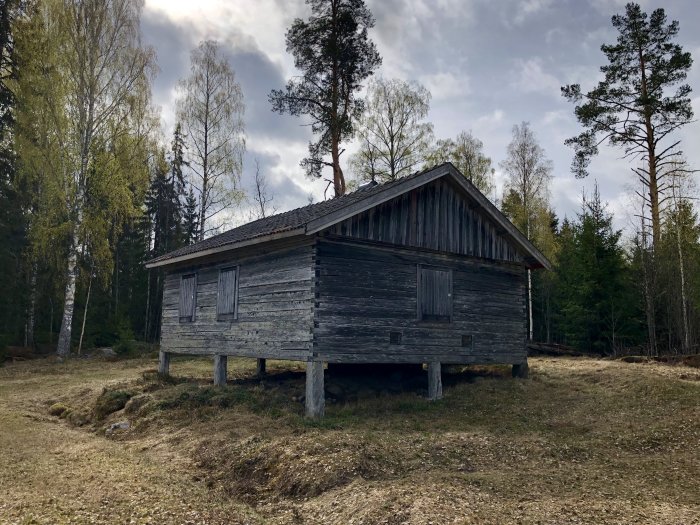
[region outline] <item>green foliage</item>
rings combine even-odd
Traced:
[[[575,222],[564,221],[559,234],[560,249],[556,271],[554,322],[559,336],[564,343],[574,346],[582,351],[603,354],[614,353],[624,346],[638,342],[641,328],[637,322],[639,318],[639,303],[632,284],[630,266],[620,243],[621,232],[612,229],[612,215],[606,211],[596,187],[592,200],[584,200],[581,212]]]
[[[612,25],[618,32],[617,43],[600,47],[609,62],[600,69],[605,76],[594,89],[584,95],[579,84],[562,87],[562,93],[567,99],[576,103],[575,115],[587,131],[566,141],[577,151],[571,168],[577,176],[585,176],[591,157],[598,152],[599,136],[607,138],[611,145],[622,146],[627,154],[650,153],[644,140],[651,127],[658,140],[691,121],[693,114],[690,98],[691,87],[684,83],[693,61],[690,53],[674,42],[679,30],[679,22],[668,23],[664,8],[655,9],[649,17],[636,3],[627,3],[624,15],[612,16]],[[675,91],[669,95],[669,90],[675,86]]]
[[[136,347],[134,339],[120,339],[118,343],[114,347],[115,353],[121,357],[129,357],[135,355],[136,351]]]
[[[332,166],[334,173],[333,182],[336,196],[345,193],[345,182],[339,162],[339,144],[353,135],[353,121],[359,117],[363,108],[363,102],[354,95],[361,89],[362,82],[369,77],[382,62],[374,44],[368,37],[368,29],[374,26],[374,18],[362,0],[306,0],[312,13],[308,20],[295,19],[286,36],[287,51],[294,56],[295,67],[302,72],[302,76],[288,81],[284,90],[274,90],[268,95],[274,112],[296,115],[309,115],[312,131],[317,137],[316,141],[309,144],[309,156],[301,162],[310,177],[320,177],[323,166]],[[323,159],[328,153],[333,157],[330,163]]]
[[[658,322],[659,340],[667,342],[669,352],[685,351],[690,352],[693,348],[685,348],[684,333],[687,324],[689,344],[697,349],[697,341],[700,334],[700,222],[690,200],[680,198],[677,203],[669,207],[665,215],[662,238],[656,253],[657,265],[656,279],[659,288],[666,291],[664,295],[664,308],[660,309]],[[685,312],[683,306],[685,300]]]
[[[2,334],[0,334],[0,366],[2,366],[7,357],[6,347],[7,345],[7,337]]]
[[[183,233],[185,244],[191,244],[197,241],[199,229],[196,198],[191,188],[190,188],[185,198],[185,202],[183,214]]]
[[[492,160],[484,154],[482,141],[472,135],[471,131],[461,131],[454,140],[450,138],[438,140],[434,147],[426,157],[425,166],[429,167],[446,162],[450,162],[485,195],[490,196],[494,189]]]

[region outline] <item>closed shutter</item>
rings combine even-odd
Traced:
[[[442,322],[451,322],[452,312],[452,274],[451,270],[439,270],[419,267],[418,276],[418,314],[419,320]]]
[[[237,274],[238,273],[236,268],[221,269],[219,273],[217,300],[217,318],[221,320],[227,319],[236,318]]]
[[[189,275],[185,275],[181,278],[179,302],[179,318],[180,322],[190,322],[194,320],[196,299],[196,274],[191,274]]]

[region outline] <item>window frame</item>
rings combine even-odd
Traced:
[[[431,265],[419,264],[417,266],[417,321],[421,323],[438,324],[444,325],[453,323],[454,317],[454,310],[453,305],[454,301],[453,292],[453,269]],[[448,315],[441,319],[425,319],[423,309],[423,297],[422,293],[423,285],[423,271],[446,272],[448,275]]]
[[[179,292],[178,299],[178,313],[179,323],[191,323],[196,321],[196,316],[198,289],[198,275],[196,271],[195,272],[185,273],[180,276]],[[193,281],[193,286],[192,309],[191,315],[187,316],[188,315],[183,316],[180,309],[182,302],[183,283],[185,279],[192,277]]]
[[[233,266],[220,267],[217,278],[217,290],[216,313],[217,321],[232,321],[238,319],[238,295],[239,289],[240,267],[238,264]],[[233,312],[219,313],[219,298],[221,291],[221,278],[222,272],[233,271],[235,276],[234,278],[233,301]]]

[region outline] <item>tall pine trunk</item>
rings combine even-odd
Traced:
[[[334,138],[332,143],[331,154],[332,152],[333,174],[334,193],[336,197],[344,195],[346,191],[346,187],[344,177],[344,175],[340,166],[340,156],[338,140]]]

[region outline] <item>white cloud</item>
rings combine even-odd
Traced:
[[[542,59],[538,58],[532,58],[525,60],[520,60],[516,61],[517,69],[514,80],[514,87],[527,93],[539,93],[559,97],[562,83],[552,74],[545,70]]]
[[[446,72],[440,72],[435,74],[423,75],[419,77],[420,82],[431,92],[434,101],[439,101],[446,100],[458,97],[466,97],[470,92],[469,78],[465,74]]]
[[[553,0],[525,0],[517,2],[517,11],[514,20],[516,24],[522,24],[526,19],[547,9],[553,4]]]

